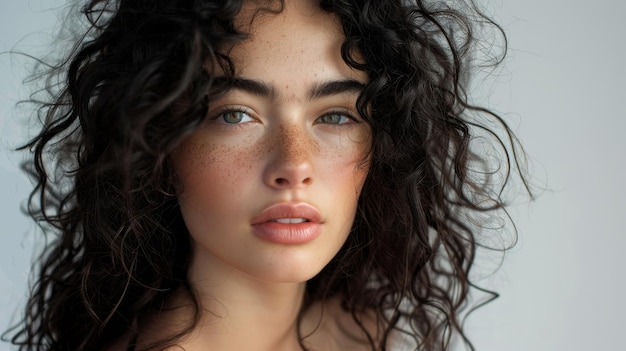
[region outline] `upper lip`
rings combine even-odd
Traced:
[[[313,206],[306,203],[279,203],[277,204],[271,205],[263,210],[260,214],[254,217],[251,221],[253,225],[271,221],[271,220],[283,218],[303,218],[310,222],[319,223],[321,222],[321,213]]]

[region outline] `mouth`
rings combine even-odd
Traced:
[[[320,212],[314,207],[305,203],[279,203],[268,207],[257,216],[252,219],[252,232],[258,237],[266,241],[278,244],[289,245],[303,244],[312,241],[321,234],[323,225]]]
[[[310,222],[308,219],[304,218],[276,218],[278,219],[274,219],[267,221],[270,222],[276,222],[286,224],[297,224],[306,222]]]
[[[310,222],[313,223],[321,223],[321,214],[315,207],[306,203],[279,203],[270,206],[265,209],[257,216],[250,221],[252,225],[260,224],[269,222],[285,224],[298,224]]]

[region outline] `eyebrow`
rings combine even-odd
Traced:
[[[273,85],[257,80],[239,77],[223,77],[214,78],[211,90],[212,92],[223,93],[233,89],[241,90],[254,95],[274,99],[279,98],[278,90]],[[314,84],[308,89],[308,99],[312,100],[319,98],[346,93],[359,93],[364,89],[365,84],[359,81],[352,79],[345,79],[341,80],[334,80],[326,81]]]

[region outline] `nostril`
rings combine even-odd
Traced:
[[[282,185],[280,186],[288,185],[289,183],[289,181],[287,179],[283,178],[277,178],[275,181],[277,185]]]
[[[276,178],[274,181],[277,186],[288,186],[292,183],[286,178]],[[312,180],[310,177],[306,177],[308,178],[303,179],[301,183],[305,185],[307,185],[311,184]]]

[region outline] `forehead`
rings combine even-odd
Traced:
[[[320,80],[349,78],[365,82],[366,78],[364,73],[353,69],[344,62],[341,56],[341,46],[345,39],[339,19],[333,14],[320,9],[317,1],[303,0],[286,0],[283,7],[273,1],[270,5],[259,7],[259,1],[247,1],[235,21],[238,29],[248,34],[248,38],[231,49],[229,54],[235,65],[236,75],[267,80],[285,81],[306,80],[302,83],[310,84],[312,79]]]

